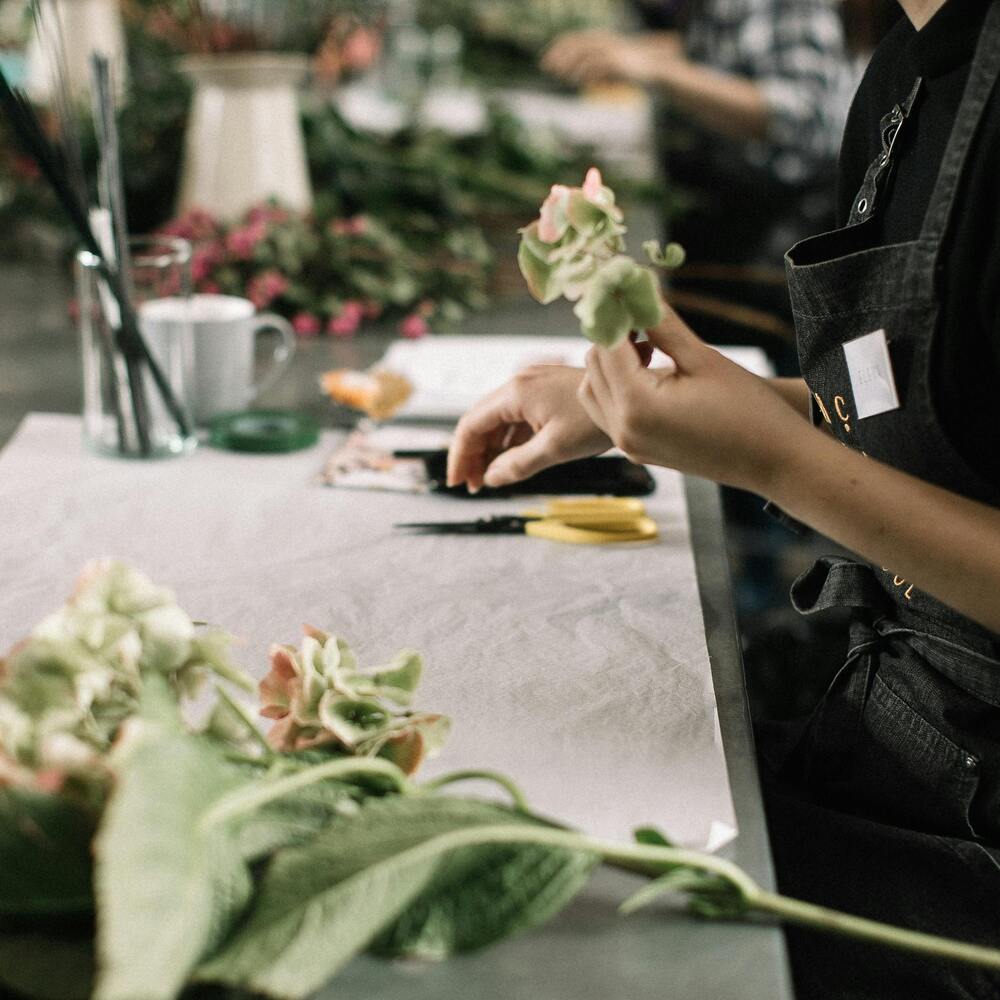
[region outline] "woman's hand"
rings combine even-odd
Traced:
[[[592,348],[588,355],[586,373],[578,396],[591,421],[635,462],[666,466],[769,496],[776,474],[785,464],[787,450],[799,442],[795,432],[815,433],[805,418],[763,379],[746,371],[700,340],[670,307],[665,307],[668,315],[658,327],[647,332],[652,344],[675,360],[676,370],[646,369],[632,344],[625,342],[613,349]]]
[[[447,482],[450,487],[465,482],[473,493],[483,486],[498,487],[522,480],[554,464],[597,454],[607,449],[611,443],[606,434],[591,421],[578,398],[578,391],[584,376],[583,370],[557,365],[537,365],[526,369],[505,385],[476,404],[460,420],[449,452]]]

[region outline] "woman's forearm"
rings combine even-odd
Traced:
[[[743,139],[762,139],[766,137],[770,122],[770,110],[762,89],[751,80],[712,69],[692,62],[684,58],[659,60],[650,70],[649,82],[662,88],[676,106],[697,120],[707,128],[732,138]]]
[[[804,379],[797,377],[775,377],[768,380],[770,386],[790,405],[805,418],[809,419],[810,409],[810,391]]]
[[[767,494],[788,513],[882,568],[905,590],[910,585],[933,596],[994,631],[1000,632],[1000,510],[968,499],[918,479],[872,459],[803,423],[800,427],[789,427],[783,443],[784,456]]]

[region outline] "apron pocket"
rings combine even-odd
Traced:
[[[976,835],[970,820],[970,810],[979,785],[979,760],[941,732],[914,709],[886,680],[880,672],[875,675],[863,714],[858,735],[854,792],[870,813],[892,822],[930,832],[965,838]]]

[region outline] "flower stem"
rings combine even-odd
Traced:
[[[777,916],[783,921],[886,945],[899,949],[1000,970],[1000,950],[894,926],[759,890],[754,898],[749,900],[750,908]]]
[[[447,785],[467,780],[481,780],[490,781],[504,788],[509,794],[515,808],[519,811],[527,813],[531,811],[528,802],[520,788],[509,778],[498,772],[487,770],[468,769],[449,773],[438,778],[423,783],[420,790],[428,792],[434,791]]]
[[[565,830],[514,824],[484,827],[469,827],[442,834],[413,849],[414,856],[452,850],[471,845],[528,843],[579,851],[600,857],[604,862],[626,867],[648,865],[651,871],[677,866],[686,866],[718,875],[728,880],[741,895],[747,909],[765,913],[785,921],[898,949],[993,969],[1000,969],[1000,950],[885,924],[781,896],[761,889],[741,868],[726,859],[680,848],[616,843]]]
[[[389,778],[399,793],[408,793],[413,789],[404,773],[395,765],[388,761],[378,758],[358,758],[351,757],[337,759],[307,768],[289,776],[269,782],[254,782],[250,787],[242,787],[222,797],[203,817],[201,823],[203,829],[207,829],[256,810],[274,801],[317,782],[330,779],[348,779],[360,776],[376,776]]]
[[[274,758],[275,752],[257,726],[254,720],[240,703],[230,696],[225,689],[217,685],[215,689],[217,697],[238,717],[245,727],[248,735],[260,748],[265,760],[270,760]]]

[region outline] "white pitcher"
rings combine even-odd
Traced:
[[[251,206],[272,197],[293,210],[308,211],[313,203],[300,119],[297,89],[308,71],[308,59],[298,54],[257,52],[185,57],[181,66],[196,86],[186,136],[178,208],[179,214],[193,207],[204,208],[226,221],[238,218]]]

